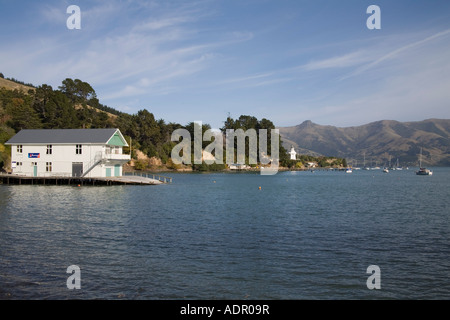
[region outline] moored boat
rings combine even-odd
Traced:
[[[434,173],[430,170],[425,168],[419,168],[419,170],[415,173],[418,175],[431,175]]]
[[[416,175],[431,175],[434,173],[431,170],[426,168],[422,167],[422,149],[421,147],[419,162],[419,169],[420,170],[416,171]]]

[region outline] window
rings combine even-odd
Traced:
[[[23,151],[23,146],[21,145],[17,145],[17,153],[22,153]]]
[[[47,145],[47,149],[46,154],[51,155],[52,153],[52,145]]]
[[[36,162],[31,162],[31,166],[36,166],[39,164]]]
[[[82,154],[82,145],[76,145],[76,154]]]
[[[17,167],[21,167],[22,166],[22,162],[17,162],[16,165]]]
[[[46,172],[52,172],[52,162],[46,162]]]
[[[120,147],[116,146],[112,146],[110,147],[106,147],[106,154],[120,154]]]

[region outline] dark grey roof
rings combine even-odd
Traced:
[[[107,129],[27,129],[21,130],[5,144],[73,144],[94,143],[92,144],[101,143],[107,143],[112,136],[113,136],[117,129],[113,128]]]

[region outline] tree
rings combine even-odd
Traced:
[[[77,113],[69,99],[60,91],[53,91],[45,107],[46,111],[45,117],[41,116],[45,128],[52,129],[76,128],[80,128],[80,122]]]
[[[11,116],[11,120],[8,121],[8,125],[16,131],[24,129],[30,129],[41,128],[42,124],[36,112],[32,107],[31,97],[22,95],[22,97],[15,97],[10,100],[6,105],[6,110]]]
[[[73,103],[85,103],[89,101],[87,100],[95,99],[96,95],[95,91],[91,86],[91,85],[78,79],[73,80],[69,78],[62,81],[62,85],[58,87],[71,101]]]
[[[225,134],[228,129],[234,129],[232,130],[242,129],[245,131],[250,129],[254,129],[256,131],[258,140],[259,142],[259,135],[264,131],[259,131],[262,129],[266,130],[267,137],[267,152],[270,153],[272,148],[272,130],[276,128],[273,122],[265,118],[258,120],[256,117],[247,115],[241,115],[236,121],[229,116],[228,116],[221,130]],[[288,165],[289,157],[286,150],[282,145],[281,136],[280,136],[278,141],[279,145],[279,160],[282,166]],[[249,154],[249,142],[246,138],[245,145],[246,154]],[[234,145],[236,149],[237,147],[236,142]],[[259,152],[258,154],[258,160],[259,158]]]
[[[144,108],[143,110],[139,110],[137,114],[132,116],[133,121],[136,126],[135,134],[135,138],[140,142],[142,147],[142,151],[150,157],[154,156],[159,157],[158,151],[156,147],[162,140],[161,135],[161,131],[157,121],[155,119],[154,115]]]
[[[234,121],[229,115],[224,123],[224,125],[221,129],[221,130],[225,134],[227,129],[237,129],[235,121]]]
[[[243,115],[241,115],[237,121],[238,125],[238,127],[244,130],[253,129],[257,130],[260,128],[260,124],[257,118],[253,116]]]
[[[53,94],[53,90],[51,86],[44,84],[35,89],[33,108],[40,114],[42,118],[46,118],[47,109],[47,105]]]
[[[192,142],[192,149],[194,146],[194,141],[196,137],[194,136],[195,130],[201,131],[201,138],[199,135],[200,141],[196,142],[202,144],[202,149],[206,148],[211,142],[209,141],[203,141],[203,138],[206,131],[211,129],[211,126],[208,124],[203,124],[202,122],[201,130],[199,123],[193,122],[189,122],[185,127],[186,130],[188,130],[191,136]]]

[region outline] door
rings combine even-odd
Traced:
[[[111,168],[106,168],[106,177],[111,177]]]
[[[72,176],[75,177],[81,177],[83,173],[83,163],[79,163],[73,162],[72,165]]]
[[[36,177],[37,177],[37,170],[38,172],[37,168],[38,170],[37,163],[35,163],[33,167],[33,176]]]
[[[119,177],[120,175],[120,169],[121,165],[120,164],[116,164],[114,167],[114,175],[115,177]]]

